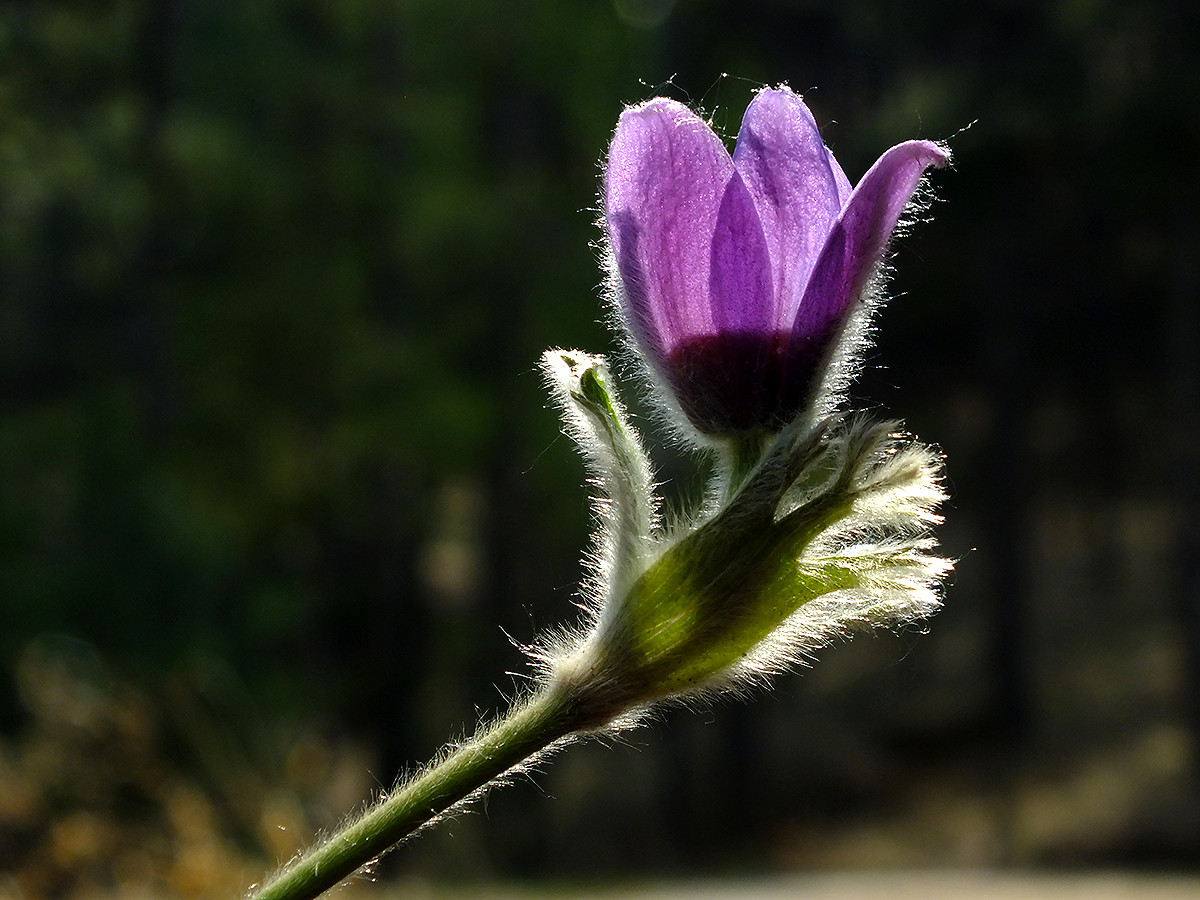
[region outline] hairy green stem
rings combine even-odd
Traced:
[[[722,493],[723,505],[732,500],[761,461],[765,450],[765,437],[761,434],[755,432],[733,438],[720,455],[724,478],[724,487]]]
[[[292,861],[262,885],[250,889],[247,900],[304,900],[316,897],[376,859],[408,835],[512,769],[542,752],[581,727],[579,708],[560,691],[546,690],[518,706],[463,746],[456,749],[377,802],[361,816]]]

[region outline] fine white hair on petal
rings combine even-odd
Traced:
[[[849,389],[863,368],[865,355],[874,342],[876,314],[887,300],[887,284],[892,272],[889,249],[916,224],[927,219],[935,198],[927,174],[922,176],[905,206],[901,217],[892,231],[883,255],[876,263],[860,294],[842,321],[840,333],[832,342],[809,401],[808,418],[818,421],[835,413],[844,406]],[[947,153],[946,163],[950,162],[949,151],[943,143],[940,148]]]

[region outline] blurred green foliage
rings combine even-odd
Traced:
[[[40,629],[70,629],[117,653],[167,660],[197,646],[270,668],[316,628],[329,606],[412,603],[377,573],[421,541],[439,483],[490,467],[499,437],[526,442],[503,453],[530,462],[526,423],[539,412],[536,384],[519,407],[505,398],[545,344],[576,335],[597,341],[589,244],[593,168],[616,104],[576,63],[607,58],[599,36],[528,4],[545,28],[512,13],[470,14],[434,3],[252,4],[118,3],[83,10],[36,2],[6,17],[3,148],[3,404],[5,651]]]

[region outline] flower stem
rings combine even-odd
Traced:
[[[303,900],[314,898],[373,861],[410,834],[520,764],[551,748],[582,725],[577,706],[561,692],[547,689],[511,709],[508,714],[441,760],[433,763],[392,794],[382,798],[357,819],[289,863],[262,886],[250,890],[247,900]]]
[[[764,436],[756,432],[738,436],[732,440],[721,455],[724,472],[724,485],[722,500],[726,504],[736,495],[751,473],[762,460],[765,447]]]

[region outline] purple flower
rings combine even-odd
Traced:
[[[638,347],[699,432],[719,436],[783,428],[810,402],[850,313],[876,270],[899,218],[927,167],[945,164],[950,153],[930,141],[908,141],[885,151],[854,189],[820,137],[814,118],[799,96],[786,87],[760,91],[745,112],[732,157],[714,131],[686,106],[660,97],[626,110],[619,120],[608,155],[604,189],[605,218],[616,266],[618,302]]]

